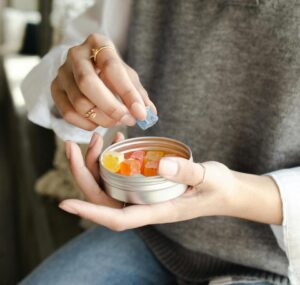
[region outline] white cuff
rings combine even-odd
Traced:
[[[281,196],[283,208],[283,238],[285,250],[289,260],[289,276],[290,280],[293,285],[300,285],[300,167],[296,167],[294,168],[280,170],[267,174],[272,177],[278,186]]]
[[[107,129],[99,127],[92,132],[83,130],[68,123],[64,120],[56,116],[52,111],[54,104],[51,94],[50,86],[57,73],[59,66],[65,61],[68,50],[71,46],[75,45],[78,41],[62,45],[61,45],[51,50],[29,74],[22,83],[21,89],[23,93],[26,104],[29,119],[36,124],[46,128],[53,129],[57,136],[63,140],[71,140],[80,143],[88,143],[92,135],[95,131],[101,134],[102,136],[106,133]]]
[[[95,131],[96,132],[99,133],[102,137],[104,136],[108,129],[101,127],[99,127],[92,131],[87,131],[70,124],[63,119],[52,117],[51,120],[51,127],[57,136],[61,139],[65,141],[66,140],[71,140],[78,143],[83,144],[88,144],[90,141],[91,137]]]
[[[55,48],[50,51],[41,61],[27,76],[21,85],[21,89],[26,103],[26,107],[28,112],[28,116],[31,121],[39,125],[47,128],[51,128],[51,109],[54,104],[51,96],[51,92],[50,88],[51,84],[57,73],[58,68],[65,60],[66,56],[69,46],[62,45]]]

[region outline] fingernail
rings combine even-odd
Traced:
[[[145,120],[145,119],[147,115],[145,106],[140,103],[136,102],[132,104],[131,108],[131,112],[140,120]]]
[[[59,208],[60,208],[65,211],[72,214],[78,215],[78,214],[77,210],[66,204],[62,203],[59,204]]]
[[[152,111],[157,115],[157,109],[155,105],[151,102],[150,105]]]
[[[65,150],[67,159],[70,160],[71,152],[71,144],[70,146],[71,142],[69,141],[65,141]]]
[[[178,173],[178,163],[176,160],[169,158],[164,158],[160,160],[159,168],[159,172],[162,176],[173,177]]]
[[[129,114],[125,114],[121,119],[120,122],[125,125],[132,126],[134,126],[136,123],[136,121],[133,116]]]
[[[95,132],[92,136],[91,140],[89,144],[88,148],[92,148],[95,144],[96,143],[98,138],[98,134],[96,133]]]

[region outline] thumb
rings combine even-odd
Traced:
[[[175,182],[189,185],[194,186],[198,185],[203,179],[204,172],[204,168],[199,164],[193,162],[183,158],[168,157],[160,159],[159,169],[158,171],[160,176],[164,177]]]

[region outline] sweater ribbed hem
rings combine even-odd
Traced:
[[[206,282],[213,278],[225,276],[230,276],[234,280],[261,280],[269,282],[276,285],[286,285],[290,284],[288,278],[274,273],[260,270],[243,266],[229,262],[223,260],[206,254],[191,251],[185,248],[164,236],[152,227],[148,226],[137,229],[138,233],[152,252],[165,268],[177,277],[179,284],[197,284]]]

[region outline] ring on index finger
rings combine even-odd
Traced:
[[[92,48],[91,50],[92,56],[91,54],[90,59],[92,59],[94,63],[96,63],[97,55],[103,51],[103,50],[108,49],[113,49],[114,51],[114,47],[111,45],[107,45],[97,48]]]

